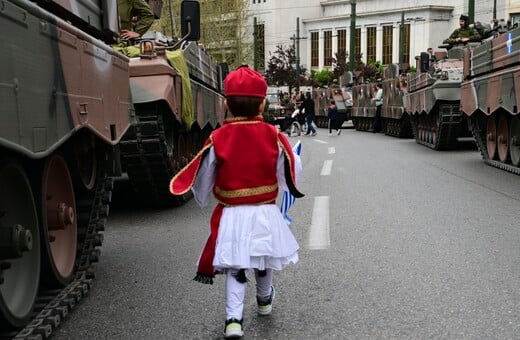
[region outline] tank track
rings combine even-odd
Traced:
[[[90,291],[95,277],[95,269],[94,264],[99,261],[100,250],[103,240],[103,233],[108,215],[113,185],[113,178],[105,178],[100,180],[96,188],[92,193],[81,196],[77,202],[78,234],[79,238],[77,258],[77,268],[74,280],[62,289],[41,289],[36,299],[35,307],[29,323],[22,329],[5,332],[0,330],[0,339],[33,340],[49,338],[67,316]]]
[[[173,196],[169,191],[168,186],[173,175],[179,171],[184,163],[177,158],[172,160],[168,157],[167,142],[164,119],[158,108],[159,103],[136,107],[137,122],[133,124],[123,138],[120,144],[121,148],[123,168],[127,173],[133,189],[139,195],[139,199],[144,204],[155,206],[176,206],[184,204],[189,196]]]
[[[409,116],[404,114],[400,119],[390,118],[383,117],[383,131],[386,135],[394,137],[403,138],[409,138],[413,137],[413,134]]]
[[[520,168],[516,167],[511,164],[504,163],[500,161],[489,159],[488,154],[486,143],[486,136],[485,132],[481,130],[478,124],[477,118],[471,116],[470,121],[470,125],[471,131],[476,143],[479,150],[485,163],[489,165],[512,173],[520,176]]]
[[[459,109],[458,103],[456,104],[441,104],[438,109],[430,111],[431,115],[434,111],[436,115],[435,120],[438,124],[437,137],[433,143],[419,138],[417,118],[415,115],[410,117],[413,133],[417,143],[428,147],[435,150],[452,150],[458,148],[458,142],[457,138],[460,137],[460,133],[464,120],[463,114]],[[442,111],[442,115],[440,118],[439,115]]]

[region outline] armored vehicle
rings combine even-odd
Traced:
[[[352,113],[352,94],[350,88],[345,86],[333,87],[325,89],[315,89],[313,92],[313,97],[315,101],[315,122],[318,127],[323,128],[328,128],[329,120],[327,111],[331,100],[334,100],[338,110],[338,115],[343,122],[350,120]]]
[[[0,337],[47,338],[60,321],[89,289],[93,273],[93,263],[97,261],[112,185],[111,177],[118,175],[117,146],[122,136],[130,126],[129,59],[113,50],[109,44],[115,43],[118,35],[117,1],[82,2],[78,1],[48,1],[2,0],[0,6],[0,43],[3,51],[0,55],[0,325]]]
[[[375,83],[362,83],[364,84],[359,84],[352,87],[352,100],[353,104],[352,109],[352,121],[356,130],[361,131],[372,131],[374,128],[374,122],[376,114],[376,105],[372,98],[374,98],[376,94]]]
[[[410,117],[404,109],[404,96],[407,92],[407,87],[406,76],[399,74],[399,64],[390,64],[383,72],[382,88],[383,90],[383,104],[381,112],[382,128],[382,132],[388,135],[401,138],[411,138],[413,137],[411,125],[410,121]]]
[[[472,133],[484,160],[488,164],[520,175],[520,117],[519,113],[520,101],[520,27],[495,36],[471,50],[466,51],[464,58],[464,70],[465,80],[461,86],[461,109],[469,119]]]
[[[447,55],[438,53],[432,58],[429,53],[423,52],[418,59],[418,72],[409,74],[407,78],[408,92],[405,96],[405,110],[410,116],[413,132],[416,142],[436,150],[452,149],[458,146],[459,138],[471,136],[465,116],[460,110],[460,86],[463,74],[463,58],[464,52],[470,46],[454,46],[448,49]],[[440,46],[444,48],[450,46]]]
[[[137,198],[144,204],[155,206],[172,206],[182,204],[189,197],[183,196],[172,196],[168,189],[169,180],[201,149],[203,143],[213,130],[221,125],[226,115],[224,106],[223,81],[228,72],[227,64],[216,64],[211,58],[195,41],[199,39],[199,4],[195,1],[184,1],[181,12],[182,18],[191,18],[191,21],[185,20],[183,26],[183,39],[174,43],[157,32],[147,32],[138,46],[138,52],[130,59],[130,85],[135,111],[135,121],[121,140],[121,153],[123,170],[127,175]]]

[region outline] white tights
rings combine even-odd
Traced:
[[[234,276],[239,272],[235,269],[228,269],[226,276],[226,319],[235,318],[241,321],[243,313],[244,300],[246,288],[246,283],[239,283]],[[266,274],[264,277],[259,276],[258,270],[255,269],[256,295],[262,297],[269,296],[271,292],[273,273],[273,269],[266,269]]]

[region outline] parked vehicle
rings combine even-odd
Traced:
[[[520,99],[520,28],[500,31],[491,39],[486,40],[481,44],[466,52],[464,56],[464,80],[461,86],[461,110],[468,117],[474,138],[485,162],[490,165],[520,175],[520,117],[519,113]]]
[[[408,92],[404,97],[406,112],[410,115],[413,132],[416,142],[436,150],[444,150],[456,148],[461,137],[471,137],[466,117],[460,110],[460,85],[463,79],[463,56],[466,50],[470,48],[471,44],[462,46],[439,46],[443,48],[448,48],[447,54],[436,54],[433,59],[428,52],[422,52],[419,58],[418,72],[409,74],[407,78]]]
[[[388,135],[400,138],[412,138],[413,136],[409,115],[404,108],[404,97],[407,92],[407,86],[406,75],[399,74],[399,64],[390,64],[383,72],[382,88],[383,90],[383,104],[381,112],[382,128],[382,132]]]
[[[0,19],[0,44],[5,52],[0,55],[0,238],[0,337],[9,330],[16,330],[27,325],[30,319],[45,320],[42,315],[33,316],[35,300],[53,299],[55,290],[66,285],[70,288],[70,298],[87,291],[92,277],[92,264],[97,261],[112,185],[111,177],[118,175],[117,151],[120,140],[131,124],[129,89],[129,59],[113,50],[109,44],[116,43],[118,32],[117,19],[117,1],[98,2],[89,6],[77,6],[76,1],[40,1],[2,0]],[[67,302],[45,317],[57,324],[67,311]],[[52,327],[49,321],[38,326],[46,333]]]

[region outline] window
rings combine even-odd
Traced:
[[[317,32],[311,32],[311,67],[318,67],[319,65],[319,33]]]
[[[324,31],[324,65],[327,66],[332,66],[332,31]]]
[[[337,30],[337,51],[346,51],[347,47],[346,46],[346,30]]]
[[[356,28],[355,35],[355,49],[354,47],[355,58],[356,60],[361,59],[361,30],[360,28]]]
[[[410,63],[410,24],[406,24],[402,27],[401,38],[403,58],[402,62],[407,64]]]
[[[367,54],[366,59],[367,63],[374,62],[376,61],[376,27],[368,27],[367,30]]]
[[[382,63],[385,65],[392,63],[393,34],[393,26],[383,26],[383,58]]]
[[[256,50],[257,56],[257,64],[259,68],[265,68],[265,29],[264,24],[257,24],[257,35],[256,40],[257,52]]]

